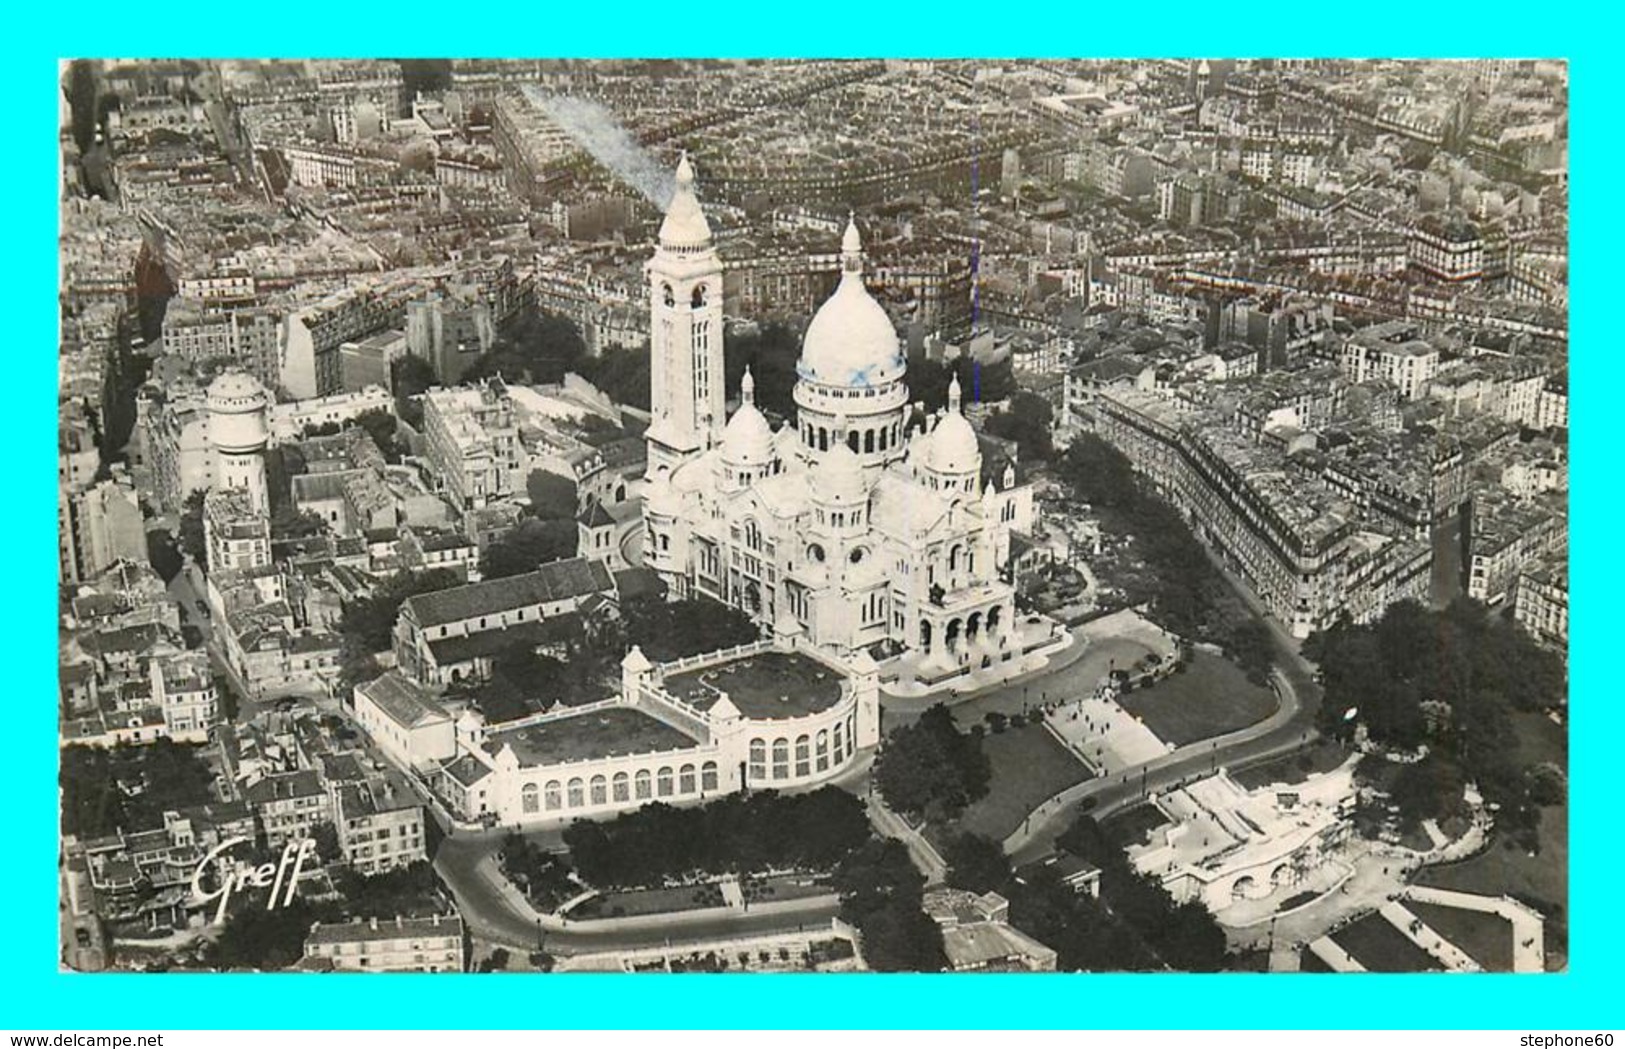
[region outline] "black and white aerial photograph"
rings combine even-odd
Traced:
[[[1548,973],[1568,970],[1568,67],[1564,61],[1181,58],[1096,60],[62,59],[59,89],[59,958],[71,972],[991,972]]]

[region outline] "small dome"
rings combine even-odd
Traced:
[[[873,387],[901,379],[906,367],[895,327],[880,304],[872,297],[862,281],[861,242],[855,224],[849,223],[843,242],[843,271],[838,289],[816,312],[805,334],[797,374],[809,381],[837,387]]]
[[[771,426],[754,404],[747,401],[733,414],[724,431],[722,445],[724,461],[730,465],[743,466],[760,466],[772,461],[775,442]]]
[[[674,192],[658,234],[661,246],[676,248],[701,248],[711,242],[711,231],[695,194],[693,172],[685,152],[676,170]]]
[[[835,444],[825,453],[813,473],[812,483],[816,496],[825,501],[841,504],[850,504],[864,501],[867,497],[867,490],[861,461],[843,440]]]
[[[980,466],[980,447],[975,431],[968,420],[957,412],[948,412],[927,439],[926,467],[938,473],[949,474],[962,474],[978,470]]]

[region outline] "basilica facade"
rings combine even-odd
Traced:
[[[793,631],[836,653],[917,654],[916,664],[946,672],[992,665],[1018,655],[1013,588],[1006,579],[1012,535],[1033,528],[1033,495],[1008,463],[989,470],[978,434],[963,414],[957,381],[949,388],[947,409],[931,417],[910,401],[901,342],[889,317],[864,284],[864,247],[854,222],[842,238],[840,286],[816,313],[805,333],[794,394],[797,418],[775,430],[755,404],[753,378],[745,372],[739,407],[727,418],[724,405],[722,267],[685,158],[648,272],[652,320],[652,402],[643,543],[644,564],[659,573],[674,596],[706,595],[747,611],[768,628]]]

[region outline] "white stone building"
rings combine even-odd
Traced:
[[[987,477],[980,438],[961,412],[961,391],[955,382],[945,411],[929,422],[910,408],[901,343],[889,317],[864,285],[864,252],[857,227],[849,223],[842,243],[840,286],[810,321],[798,366],[795,422],[775,431],[754,403],[754,382],[747,371],[740,406],[723,425],[722,273],[685,162],[648,271],[652,314],[652,407],[643,547],[645,565],[659,573],[673,596],[706,595],[745,610],[767,627],[792,619],[811,642],[844,654],[882,642],[913,651],[943,674],[997,663],[1018,655],[1012,586],[1004,579],[1012,533],[1032,530],[1032,499],[1011,468]]]

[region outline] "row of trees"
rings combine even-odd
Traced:
[[[1183,518],[1142,480],[1124,455],[1094,434],[1076,436],[1058,462],[1058,474],[1076,497],[1089,503],[1109,533],[1131,537],[1132,550],[1148,567],[1130,583],[1124,600],[1132,606],[1149,603],[1156,619],[1174,633],[1222,645],[1257,684],[1267,682],[1275,651],[1266,625],[1233,593]]]
[[[804,794],[784,795],[771,791],[731,794],[703,806],[680,809],[656,802],[607,822],[579,821],[565,830],[564,839],[580,877],[597,887],[647,886],[696,873],[749,872],[778,868],[830,870],[867,840],[871,831],[861,802],[854,796],[831,786]]]
[[[1109,837],[1091,816],[1081,816],[1057,840],[1057,846],[1101,868],[1101,901],[1112,915],[1134,931],[1163,963],[1180,971],[1209,972],[1222,968],[1227,947],[1224,933],[1207,909],[1198,900],[1176,903],[1155,877],[1137,872],[1118,842]]]
[[[841,861],[833,879],[841,900],[840,917],[857,928],[861,934],[864,957],[870,969],[883,972],[941,972],[947,965],[939,927],[923,910],[924,878],[914,865],[905,845],[896,839],[870,838]]]
[[[984,751],[980,725],[969,732],[961,732],[947,708],[939,703],[925,712],[917,721],[894,730],[876,759],[873,771],[875,785],[892,808],[937,823],[953,820],[969,805],[987,794],[991,778],[991,764]]]
[[[363,876],[345,866],[328,869],[339,899],[313,901],[297,894],[288,906],[269,910],[251,894],[237,894],[219,936],[204,946],[201,960],[212,968],[275,971],[293,966],[303,957],[305,943],[314,922],[334,923],[366,918],[425,917],[448,912],[450,895],[429,863],[421,860],[409,866],[372,876]],[[276,863],[277,856],[269,850],[262,850],[254,861]]]
[[[547,851],[517,833],[510,833],[505,837],[499,857],[502,871],[527,897],[533,905],[544,911],[554,911],[580,890],[571,877],[571,867],[567,858]]]
[[[1014,926],[1056,950],[1058,968],[1067,971],[1144,971],[1166,969],[1199,972],[1219,971],[1226,959],[1225,935],[1207,910],[1195,901],[1177,905],[1156,880],[1136,873],[1124,853],[1089,816],[1078,819],[1058,840],[1057,845],[1101,868],[1100,899],[1076,892],[1048,866],[1024,869],[1018,879],[998,843],[967,833],[950,840],[944,851],[951,885],[978,893],[994,891],[1010,901],[1009,919]]]
[[[1390,789],[1406,817],[1417,820],[1442,815],[1439,798],[1460,798],[1462,782],[1474,782],[1485,799],[1501,808],[1500,823],[1533,849],[1540,803],[1532,794],[1551,797],[1552,773],[1525,767],[1513,714],[1561,708],[1567,691],[1561,659],[1537,645],[1522,629],[1464,597],[1442,610],[1430,610],[1411,600],[1391,605],[1376,624],[1359,626],[1343,622],[1305,642],[1304,655],[1320,664],[1325,695],[1319,714],[1320,731],[1335,738],[1350,738],[1357,723],[1365,725],[1372,741],[1406,751],[1426,743],[1431,753],[1427,761],[1406,771]]]
[[[63,833],[85,838],[103,837],[119,830],[137,832],[163,826],[163,812],[190,805],[210,796],[214,775],[200,754],[201,748],[161,738],[150,744],[107,748],[73,745],[62,749],[59,768]]]

